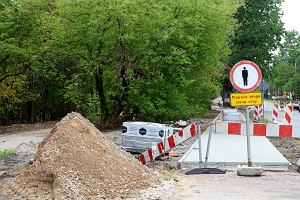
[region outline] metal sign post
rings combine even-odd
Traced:
[[[246,106],[246,126],[247,142],[247,149],[248,163],[248,167],[252,167],[251,151],[250,138],[250,132],[249,128],[250,130],[249,121],[249,108],[250,107]]]
[[[201,127],[200,123],[197,124],[198,138],[198,147],[199,151],[198,149],[199,157],[199,169],[201,167],[202,159],[202,154],[201,139]]]
[[[246,112],[246,116],[245,114],[246,120],[246,125],[247,143],[247,148],[248,166],[251,167],[252,165],[251,155],[250,138],[250,127],[249,122],[250,124],[249,111],[250,107],[247,105],[261,105],[262,103],[262,94],[257,92],[254,92],[250,93],[239,93],[235,94],[233,93],[230,95],[231,103],[232,106],[245,106]]]

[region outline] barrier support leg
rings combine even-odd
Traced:
[[[212,122],[209,126],[209,133],[207,146],[206,155],[205,159],[204,168],[196,168],[189,171],[185,173],[186,175],[203,174],[225,174],[226,172],[226,171],[216,168],[208,168],[208,159],[210,147],[211,139],[213,128],[213,124]],[[199,159],[200,161],[200,147],[199,145]],[[198,140],[199,144],[201,144],[201,140]],[[200,162],[199,161],[199,166],[200,166]]]

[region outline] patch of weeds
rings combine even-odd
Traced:
[[[174,180],[172,181],[179,182],[179,179],[175,171],[173,170],[169,171],[166,175],[165,173],[165,179],[169,181]]]
[[[213,119],[218,116],[219,112],[218,112],[212,110],[202,113],[200,117],[206,119]]]
[[[269,122],[267,119],[263,119],[259,121],[259,123],[266,124],[270,123]]]
[[[13,155],[13,151],[10,149],[3,149],[5,150],[1,150],[0,153],[0,158],[4,158],[11,157]]]

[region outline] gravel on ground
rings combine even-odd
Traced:
[[[191,176],[183,175],[180,177],[177,187],[180,195],[179,199],[184,200],[258,200],[299,200],[300,194],[300,174],[291,172],[265,172],[263,177],[247,177],[237,176],[237,172],[228,172],[225,174],[215,174],[189,175]]]
[[[298,138],[280,138],[270,137],[268,138],[271,142],[279,151],[283,156],[287,158],[292,165],[288,168],[292,171],[297,171],[298,169],[297,162],[300,157],[300,139]]]

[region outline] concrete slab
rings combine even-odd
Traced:
[[[239,165],[237,169],[237,175],[242,176],[261,176],[263,172],[263,170],[261,166],[255,166],[249,167],[246,165]]]
[[[217,134],[213,134],[212,137],[211,144],[210,153],[207,165],[225,169],[235,168],[239,165],[247,165],[247,149],[246,136],[242,135],[233,135]],[[266,137],[255,137],[251,136],[251,145],[252,157],[253,165],[260,165],[264,167],[271,168],[278,168],[287,169],[289,162],[272,144]],[[182,168],[191,168],[198,167],[199,162],[198,145],[198,141],[196,141],[183,157],[178,161]],[[206,147],[208,138],[208,134],[206,133],[201,136],[202,154],[202,162],[204,162],[206,151]]]

